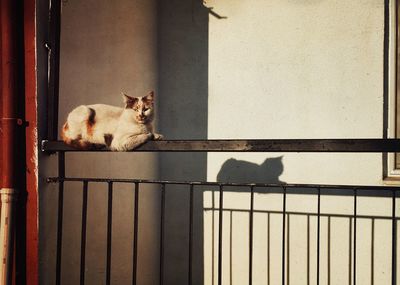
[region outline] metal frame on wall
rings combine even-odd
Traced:
[[[46,46],[48,53],[48,87],[47,110],[47,139],[52,140],[57,140],[58,134],[58,121],[59,99],[59,83],[60,61],[60,45],[61,23],[61,6],[62,8],[61,0],[50,0],[49,7],[49,17],[48,21],[49,25],[49,38]]]

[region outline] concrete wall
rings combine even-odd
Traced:
[[[208,0],[205,5],[213,8],[209,23],[209,69],[208,138],[381,138],[384,132],[383,91],[383,75],[384,1],[373,0],[353,1],[257,1],[219,1]],[[231,153],[209,153],[207,159],[207,180],[225,182],[317,183],[324,184],[383,185],[382,154],[367,154]],[[274,284],[281,282],[282,215],[270,213],[282,210],[282,194],[267,193],[272,189],[257,189],[255,197],[255,213],[254,265],[253,284],[265,284],[269,279]],[[223,284],[247,284],[249,276],[249,212],[250,199],[249,188],[228,188],[224,196],[224,210],[223,247]],[[367,219],[358,224],[357,277],[360,283],[368,285],[372,277],[377,284],[388,284],[390,277],[390,223],[384,220]],[[303,215],[287,215],[287,265],[291,272],[284,275],[292,284],[307,284],[307,279],[316,282],[316,218]],[[345,285],[349,277],[349,239],[352,240],[351,218],[323,218],[321,224],[321,282]],[[218,212],[211,210],[219,207],[219,194],[209,191],[204,194],[205,213],[204,218],[204,267],[205,285],[217,281]],[[353,197],[335,197],[339,191],[333,191],[322,199],[321,211],[328,214],[336,213],[351,215],[353,208]],[[288,195],[287,210],[299,213],[316,213],[317,201],[315,195],[299,195],[295,192]],[[359,214],[390,216],[390,199],[361,198]],[[307,257],[311,268],[307,277]],[[305,189],[297,189],[299,194]],[[307,233],[312,237],[307,241]]]
[[[380,138],[383,134],[383,1],[371,0],[352,2],[322,1],[255,1],[207,1],[207,5],[214,7],[214,11],[228,18],[222,20],[210,16],[209,61],[209,138]],[[350,184],[382,184],[381,155],[343,155],[333,154],[311,155],[285,154],[283,158],[284,169],[281,179],[287,182]],[[209,154],[208,179],[215,179],[222,164],[231,154]],[[239,158],[260,163],[266,158],[259,155],[245,154]]]

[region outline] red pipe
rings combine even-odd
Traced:
[[[22,121],[17,119],[17,110],[16,105],[18,92],[17,79],[18,64],[17,51],[17,5],[19,1],[11,0],[0,0],[1,22],[1,84],[2,116],[1,120],[2,142],[1,189],[0,193],[1,199],[0,232],[0,284],[8,285],[13,283],[13,255],[14,251],[15,215],[14,215],[16,204],[15,202],[17,194],[16,185],[16,146],[16,135],[17,123]]]
[[[15,165],[14,161],[15,155],[15,139],[17,123],[16,105],[17,91],[17,56],[16,13],[16,3],[19,1],[11,0],[1,0],[1,47],[2,65],[1,69],[2,95],[2,116],[1,120],[2,132],[2,171],[1,188],[15,188]]]

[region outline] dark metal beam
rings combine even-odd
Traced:
[[[205,186],[225,186],[234,187],[244,187],[248,188],[253,187],[255,192],[260,191],[266,191],[270,193],[282,193],[281,187],[285,186],[288,193],[293,189],[296,189],[296,193],[316,194],[316,189],[325,190],[322,194],[331,195],[338,194],[338,191],[343,191],[339,193],[344,196],[348,189],[354,197],[353,189],[359,189],[363,191],[368,191],[373,192],[378,190],[379,196],[392,197],[392,193],[386,192],[385,194],[383,190],[400,192],[400,191],[398,186],[387,186],[349,185],[304,184],[283,184],[261,183],[246,183],[224,182],[187,181],[154,180],[138,179],[105,178],[81,177],[48,177],[46,181],[49,183],[74,182],[79,182],[84,181],[106,183],[112,182],[117,183],[136,183],[151,184],[182,185]],[[273,192],[274,188],[276,188],[277,192]],[[269,188],[267,189],[261,189],[263,188]],[[396,197],[400,194],[399,192]],[[308,190],[313,190],[309,192]]]
[[[48,92],[47,97],[47,138],[50,140],[57,140],[58,126],[57,124],[58,120],[59,98],[59,89],[60,55],[60,43],[61,21],[61,0],[50,0],[50,6],[48,24],[49,22],[49,39],[46,45],[48,52]]]
[[[400,152],[400,139],[290,139],[266,140],[259,139],[255,140],[174,140],[150,141],[135,150],[141,152],[374,152],[378,153],[393,152]],[[50,152],[65,151],[109,151],[108,149],[86,150],[76,149],[63,143],[62,141],[42,141],[42,151]]]

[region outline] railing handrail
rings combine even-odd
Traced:
[[[356,152],[377,153],[400,152],[400,139],[383,139],[376,138],[372,139],[250,139],[194,140],[172,140],[150,141],[134,150],[136,152]],[[107,149],[85,150],[77,149],[70,146],[61,141],[52,141],[44,140],[42,143],[42,151],[47,152],[95,151],[102,152],[108,152],[111,151]]]
[[[375,191],[379,190],[394,191],[399,191],[399,187],[397,186],[378,185],[374,186],[368,185],[344,185],[322,184],[312,184],[284,183],[280,184],[268,183],[249,183],[227,182],[218,182],[196,181],[182,181],[160,180],[139,179],[119,178],[105,178],[83,177],[47,177],[47,183],[70,182],[91,182],[110,183],[108,182],[117,183],[129,183],[133,184],[137,183],[146,184],[155,184],[178,185],[208,186],[241,187],[268,188],[275,188],[280,189],[285,188],[286,190],[295,189],[314,189],[310,194],[315,194],[315,189],[328,190],[348,190]]]

